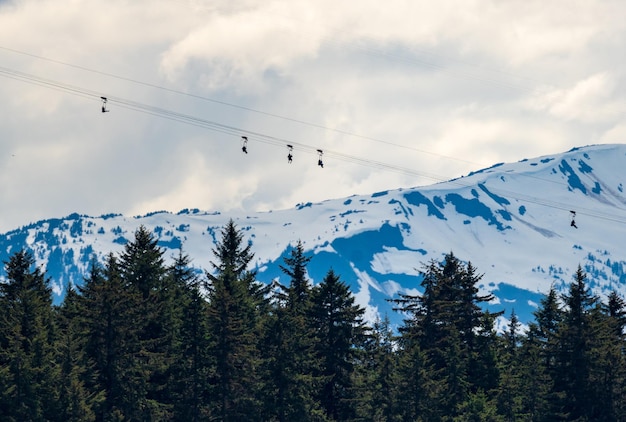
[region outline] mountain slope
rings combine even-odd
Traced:
[[[318,283],[331,266],[351,286],[361,304],[368,305],[368,318],[383,313],[394,314],[386,300],[399,292],[418,292],[422,265],[451,251],[462,260],[469,261],[483,274],[482,288],[495,294],[497,298],[490,306],[495,310],[515,311],[523,322],[530,320],[536,304],[551,285],[565,289],[579,264],[587,272],[590,284],[596,293],[603,294],[613,289],[626,295],[626,260],[623,236],[626,225],[626,196],[623,191],[626,179],[626,145],[596,145],[572,150],[568,152],[507,164],[499,164],[461,178],[425,187],[394,190],[315,203],[300,204],[294,209],[262,213],[209,213],[193,209],[176,213],[158,212],[139,217],[112,215],[92,217],[75,214],[63,218],[44,220],[0,235],[0,258],[4,261],[17,250],[29,247],[52,280],[56,301],[60,300],[67,283],[80,283],[93,257],[101,258],[109,252],[119,252],[141,224],[158,235],[162,248],[176,250],[182,245],[199,269],[211,269],[212,249],[225,223],[232,218],[252,243],[259,280],[266,282],[282,276],[279,267],[290,246],[300,239],[312,258],[309,268],[309,276]],[[571,211],[575,211],[576,228],[571,226]]]

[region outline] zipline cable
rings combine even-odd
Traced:
[[[405,145],[399,144],[384,140],[354,133],[347,131],[301,120],[244,106],[239,105],[208,97],[190,93],[159,85],[109,73],[62,61],[41,56],[2,46],[0,46],[0,49],[3,50],[62,65],[84,71],[105,76],[132,83],[184,96],[238,109],[263,115],[270,117],[304,125],[353,137],[367,140],[383,144],[443,158],[475,165],[485,165],[460,158],[445,155]]]
[[[254,136],[252,140],[276,146],[295,145],[300,149],[309,153],[317,154],[319,150],[306,144],[232,126],[226,125],[189,115],[117,97],[107,97],[108,102],[116,104],[120,107],[179,122],[235,136],[245,133]],[[0,67],[0,76],[19,81],[64,92],[84,98],[100,101],[102,97],[100,93],[71,85]],[[380,169],[389,170],[430,179],[439,182],[445,182],[470,189],[473,185],[461,183],[459,178],[453,179],[401,167],[382,162],[333,151],[325,150],[325,155],[344,161]],[[560,210],[571,210],[571,205],[536,198],[532,196],[496,189],[490,189],[495,193],[506,193],[510,198]],[[588,210],[577,207],[578,214],[620,223],[626,223],[626,219],[592,210]]]
[[[0,45],[0,50],[3,50],[22,55],[92,73],[101,75],[136,84],[184,96],[259,114],[296,123],[345,135],[358,138],[372,141],[391,146],[410,150],[443,158],[480,166],[486,165],[459,158],[441,154],[372,137],[357,134],[347,131],[301,120],[231,103],[170,88],[94,69],[18,50]],[[561,184],[560,182],[541,178],[531,175],[523,175],[527,177],[550,183]],[[376,50],[369,48],[373,51],[377,51]],[[439,66],[432,66],[436,68]]]

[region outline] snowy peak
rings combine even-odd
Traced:
[[[496,310],[514,311],[523,320],[529,320],[536,304],[551,285],[566,288],[579,264],[588,273],[590,285],[596,293],[604,294],[613,289],[626,295],[626,263],[623,250],[623,232],[626,227],[626,197],[623,191],[626,175],[626,145],[597,145],[508,164],[498,164],[460,178],[425,187],[393,190],[317,203],[298,204],[294,209],[261,213],[211,213],[189,208],[178,213],[157,212],[136,218],[115,214],[94,217],[73,214],[64,218],[44,220],[0,235],[0,253],[3,261],[22,247],[33,250],[37,262],[44,267],[52,281],[56,300],[60,300],[68,283],[80,284],[93,258],[119,252],[141,224],[152,230],[169,258],[182,246],[199,269],[209,269],[213,248],[225,223],[232,218],[253,245],[254,261],[259,280],[266,282],[283,277],[279,267],[290,246],[301,240],[312,258],[308,273],[314,282],[319,282],[330,267],[352,287],[360,304],[367,305],[369,318],[392,312],[386,300],[399,292],[419,293],[421,265],[431,260],[439,260],[450,251],[464,261],[470,261],[483,275],[481,288],[494,293],[497,299],[490,305]]]

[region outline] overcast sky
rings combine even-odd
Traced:
[[[463,1],[215,0],[104,0],[0,0],[0,233],[43,219],[65,216],[74,212],[95,216],[111,213],[138,215],[159,210],[177,212],[185,207],[227,213],[233,209],[249,212],[290,208],[299,203],[435,183],[495,164],[566,151],[577,146],[602,143],[623,143],[626,139],[626,1],[525,0]],[[247,155],[241,151],[241,136],[248,136]],[[317,166],[317,149],[322,149],[324,168]],[[101,96],[106,96],[108,113],[101,113]],[[287,163],[288,144],[293,146],[293,163]]]

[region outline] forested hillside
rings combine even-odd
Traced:
[[[94,262],[82,287],[68,291],[61,306],[53,306],[49,279],[28,251],[15,252],[5,263],[6,278],[0,285],[0,419],[4,421],[388,421],[539,421],[552,420],[607,421],[626,420],[625,301],[613,292],[604,302],[590,293],[586,273],[579,267],[565,295],[552,290],[542,300],[527,331],[522,332],[515,314],[507,315],[511,326],[501,335],[493,328],[497,314],[481,306],[492,298],[479,292],[479,270],[450,253],[442,260],[421,264],[423,295],[399,295],[392,303],[405,321],[396,330],[386,317],[368,326],[348,286],[330,267],[322,281],[314,286],[306,275],[309,258],[300,242],[284,257],[281,269],[290,283],[259,284],[251,267],[254,251],[232,219],[222,230],[210,269],[200,275],[192,269],[192,258],[181,251],[172,265],[165,265],[164,253],[153,234],[141,225],[119,255],[111,252],[103,263]]]

